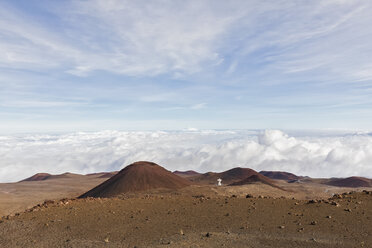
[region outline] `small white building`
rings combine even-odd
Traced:
[[[217,180],[217,184],[218,186],[222,186],[222,179],[218,178]]]

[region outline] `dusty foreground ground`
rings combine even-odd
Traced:
[[[53,179],[42,181],[38,181],[10,183],[0,183],[0,217],[3,216],[23,211],[47,200],[58,200],[64,198],[70,198],[77,197],[108,179],[106,178],[99,178],[100,174],[87,176],[71,174],[63,178]],[[189,195],[198,194],[196,193],[229,196],[233,194],[244,197],[248,193],[252,194],[256,196],[261,195],[275,197],[284,196],[288,198],[305,199],[324,198],[328,198],[335,193],[350,192],[351,188],[343,188],[323,185],[318,183],[290,183],[280,180],[275,180],[276,184],[285,190],[285,191],[262,184],[254,184],[242,186],[228,187],[188,187],[181,191]],[[364,189],[372,190],[372,188],[358,188],[360,191]]]
[[[81,194],[107,179],[108,178],[100,178],[94,175],[90,176],[70,176],[66,178],[41,181],[10,183],[0,183],[0,216],[2,216],[19,212],[36,205],[48,199],[56,200],[67,197],[75,197]]]
[[[231,188],[225,187],[223,195],[214,187],[205,188],[193,186],[178,192],[154,192],[150,194],[132,195],[109,199],[85,199],[58,201],[37,207],[31,211],[0,220],[0,247],[349,247],[372,247],[372,192],[358,192],[338,196],[333,199],[314,201],[285,198],[260,197],[246,198],[241,194],[231,195]]]

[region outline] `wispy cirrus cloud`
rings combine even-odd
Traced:
[[[0,26],[3,36],[1,49],[4,53],[0,61],[5,66],[17,68],[38,69],[54,67],[62,67],[69,73],[80,76],[84,76],[95,70],[103,70],[116,73],[130,75],[154,75],[172,72],[192,72],[199,71],[205,61],[216,65],[221,59],[216,50],[215,44],[217,39],[237,17],[215,13],[212,9],[206,12],[206,5],[195,2],[164,5],[157,2],[148,2],[136,3],[129,1],[93,1],[89,3],[82,1],[73,1],[68,3],[67,7],[59,6],[62,10],[53,12],[66,27],[59,30],[54,30],[48,25],[33,20],[31,16],[26,15],[21,18],[22,12],[14,9],[8,5],[3,5]],[[171,14],[178,8],[182,5],[182,12]]]
[[[198,103],[200,104],[196,104],[192,106],[191,105],[191,109],[197,109],[195,110],[206,108],[207,104],[205,103]]]
[[[112,1],[72,1],[63,5],[47,5],[51,14],[57,17],[57,24],[62,24],[60,31],[36,19],[31,15],[25,15],[10,5],[3,5],[0,26],[3,38],[1,49],[3,52],[0,61],[3,65],[29,69],[38,66],[43,68],[60,67],[67,72],[80,76],[86,76],[97,69],[127,75],[144,75],[148,76],[169,73],[192,73],[215,67],[230,60],[227,56],[235,56],[226,71],[231,71],[231,64],[246,64],[245,60],[253,55],[257,62],[265,62],[267,69],[281,71],[285,73],[294,73],[324,69],[336,69],[342,65],[338,72],[345,72],[356,80],[365,70],[356,68],[355,61],[359,68],[367,67],[367,56],[360,56],[370,51],[369,41],[372,35],[367,26],[363,25],[371,21],[369,15],[371,4],[365,1],[344,2],[326,1],[304,3],[286,2],[237,1],[233,3],[219,2],[213,5],[208,1],[168,2],[154,1],[150,2]],[[358,46],[353,45],[357,40]]]
[[[182,119],[183,123],[172,128],[180,128],[202,122],[212,125],[223,122],[232,128],[231,123],[249,127],[264,127],[265,123],[271,123],[275,127],[288,127],[288,123],[302,127],[309,125],[298,106],[304,107],[314,120],[330,117],[315,127],[337,127],[353,120],[347,127],[353,126],[357,128],[370,126],[372,105],[371,98],[372,81],[370,58],[372,54],[371,3],[367,1],[336,1],[332,0],[304,2],[292,1],[146,1],[111,1],[95,0],[90,2],[82,1],[46,2],[28,1],[32,8],[25,2],[10,1],[0,3],[0,97],[2,106],[0,113],[13,113],[17,116],[35,114],[35,123],[42,123],[41,115],[57,120],[71,120],[80,117],[91,121],[102,120],[132,121],[137,118],[162,121]],[[196,115],[196,111],[188,111],[205,107],[204,103],[208,104],[204,115]],[[123,108],[127,111],[125,117],[118,114]],[[166,109],[178,109],[179,115],[173,111],[162,111]],[[107,126],[97,126],[96,130],[103,129]],[[17,120],[8,119],[11,124]],[[331,108],[332,113],[324,113]]]

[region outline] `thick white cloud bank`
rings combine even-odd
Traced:
[[[20,180],[39,172],[46,172],[54,174],[67,172],[80,173],[88,173],[118,170],[135,161],[142,160],[154,161],[170,170],[187,170],[191,169],[202,172],[226,170],[238,166],[252,168],[256,170],[280,170],[315,177],[345,177],[353,175],[372,177],[372,136],[366,133],[334,134],[330,135],[318,134],[287,134],[278,130],[252,131],[205,131],[190,130],[184,131],[125,132],[119,131],[106,131],[90,133],[77,133],[58,135],[42,135],[0,136],[0,182],[11,182]]]

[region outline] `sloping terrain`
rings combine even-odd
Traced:
[[[280,171],[260,171],[259,173],[269,178],[279,180],[284,180],[288,181],[297,180],[301,178],[303,178],[294,174],[286,172]]]
[[[26,181],[41,181],[53,179],[73,178],[79,178],[84,177],[84,175],[67,172],[66,173],[54,175],[47,173],[38,173],[32,176],[21,181],[19,182]]]
[[[159,188],[170,189],[179,189],[190,185],[191,183],[187,180],[178,176],[158,165],[152,162],[140,161],[127,166],[118,173],[106,181],[87,192],[81,196],[82,198],[87,197],[113,197],[125,193],[150,190]]]
[[[77,197],[90,189],[107,180],[107,178],[100,178],[93,175],[89,176],[82,175],[69,177],[64,176],[51,179],[32,181],[24,181],[13,183],[0,183],[0,216],[22,211],[27,208],[31,207],[46,200],[56,200],[67,197]]]
[[[98,177],[101,178],[110,178],[118,173],[118,171],[113,171],[115,172],[108,172],[104,173],[100,176]]]
[[[247,168],[236,167],[236,168],[231,169],[220,173],[210,172],[193,177],[190,178],[190,180],[203,184],[215,184],[217,183],[217,179],[222,179],[222,184],[230,184],[235,182],[240,181],[253,175],[255,175],[259,174],[259,173],[251,169]]]
[[[45,180],[51,177],[52,175],[48,173],[38,173],[34,175],[21,181],[21,182],[24,181],[40,181]]]
[[[279,188],[272,180],[260,174],[256,174],[248,177],[240,181],[236,182],[233,183],[228,186],[237,186],[250,184],[255,183],[261,183],[269,185],[273,187]]]
[[[197,172],[192,170],[182,171],[177,171],[177,170],[173,172],[174,174],[179,176],[182,177],[191,177],[200,175],[201,174]]]
[[[350,187],[354,188],[361,187],[372,187],[372,180],[367,178],[361,177],[349,177],[347,178],[339,178],[329,179],[325,184],[333,186],[342,187]]]
[[[94,173],[86,174],[86,176],[92,176],[100,178],[109,178],[117,174],[118,172],[119,171],[114,171],[112,172],[102,172]]]

